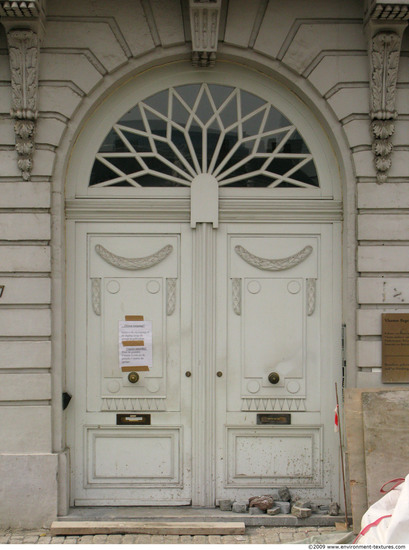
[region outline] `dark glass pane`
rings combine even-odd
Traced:
[[[220,117],[222,121],[225,129],[226,128],[233,124],[237,122],[238,118],[237,107],[237,97],[235,96],[222,110],[220,113]]]
[[[148,175],[141,176],[136,178],[136,182],[143,187],[185,187],[184,185],[177,183],[162,178],[156,177],[158,176],[148,174]]]
[[[301,159],[283,158],[276,158],[268,165],[267,170],[276,174],[281,175],[285,174],[293,168],[300,163]],[[294,178],[294,175],[289,176]]]
[[[203,93],[196,110],[196,114],[200,121],[205,125],[213,115],[214,111],[211,105],[207,95],[204,91]]]
[[[172,101],[172,120],[184,128],[190,115],[190,112],[186,110],[186,109],[179,100],[176,96],[173,96]]]
[[[118,124],[130,127],[131,128],[139,130],[144,131],[146,130],[142,118],[140,110],[138,105],[129,111],[119,120]]]
[[[242,165],[235,170],[226,175],[225,179],[230,179],[234,177],[237,177],[257,171],[261,169],[266,159],[260,158],[253,158]],[[248,182],[257,176],[253,176],[246,181]]]
[[[244,179],[237,182],[226,185],[225,187],[240,188],[265,188],[269,186],[274,181],[274,177],[269,177],[262,175],[258,175],[252,177],[248,179]]]
[[[147,137],[123,131],[123,133],[126,138],[137,152],[151,152],[151,146],[148,138]]]
[[[197,98],[201,85],[199,84],[191,84],[189,85],[185,85],[176,87],[175,89],[177,92],[187,104],[188,106],[192,108]]]
[[[175,145],[178,150],[188,162],[192,165],[192,159],[190,151],[187,143],[185,138],[185,134],[176,129],[172,129],[172,141]]]
[[[266,101],[252,94],[242,90],[240,91],[241,99],[241,108],[243,117],[252,112],[266,103]]]
[[[265,131],[273,130],[281,128],[288,126],[292,126],[291,122],[280,112],[278,110],[271,106],[270,109],[265,126]]]
[[[116,167],[122,171],[127,175],[143,170],[140,165],[135,158],[131,157],[109,157],[107,160]]]
[[[218,155],[218,159],[216,165],[216,167],[221,163],[231,150],[237,142],[237,132],[231,132],[226,134],[223,140],[223,142]],[[232,161],[231,159],[223,166],[222,173],[228,167],[230,166],[232,162],[237,162],[237,159],[243,157],[238,157],[238,150],[231,156],[236,160]]]
[[[115,131],[114,129],[111,129],[102,144],[99,150],[100,153],[115,152],[128,152],[128,149],[120,137]]]
[[[243,130],[243,137],[252,136],[261,133],[261,125],[263,118],[265,114],[265,110],[261,111],[247,120],[242,124]]]
[[[268,135],[260,139],[259,145],[257,151],[259,153],[273,153],[277,148],[277,152],[284,152],[282,149],[283,146],[279,144],[286,138],[288,133],[288,129],[287,131],[279,132],[269,136]]]
[[[217,108],[219,108],[232,92],[233,92],[234,88],[220,85],[211,84],[208,86],[211,93],[211,95]]]
[[[299,170],[292,175],[292,178],[303,182],[316,187],[320,187],[319,186],[318,178],[314,162],[312,160],[307,163]]]
[[[284,146],[282,151],[286,153],[297,154],[309,154],[309,150],[300,134],[296,130]]]
[[[152,134],[163,136],[166,136],[167,122],[160,118],[155,115],[149,111],[145,110],[146,115],[149,123],[149,127],[151,131]]]
[[[162,114],[167,116],[168,110],[168,89],[155,94],[143,101],[148,105],[156,110]]]
[[[91,173],[90,180],[90,186],[110,180],[118,177],[118,174],[109,169],[106,165],[102,163],[97,159],[96,159],[93,166]]]

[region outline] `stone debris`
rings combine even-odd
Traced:
[[[273,506],[273,508],[267,510],[267,514],[270,515],[276,515],[281,513],[281,508],[278,506]]]
[[[292,502],[293,507],[294,506],[296,506],[300,508],[310,508],[311,510],[312,505],[310,501],[305,499],[298,499]]]
[[[262,510],[257,507],[250,507],[249,510],[249,514],[252,515],[262,515],[266,513],[266,511],[264,510]]]
[[[247,504],[242,502],[234,502],[232,507],[232,511],[236,513],[246,513],[247,509]]]
[[[282,501],[290,502],[291,500],[291,495],[289,489],[286,487],[282,487],[277,489],[279,497],[279,500]]]
[[[312,510],[309,508],[305,508],[294,505],[293,505],[291,509],[291,514],[298,518],[306,518],[312,515]]]
[[[221,511],[231,511],[232,509],[232,500],[228,499],[224,499],[226,500],[220,500],[219,503],[219,507]]]
[[[259,508],[261,510],[265,511],[272,508],[274,504],[274,500],[271,496],[263,495],[265,496],[261,496],[251,497],[249,500],[249,506],[250,508],[255,507]]]
[[[290,502],[279,501],[275,501],[275,505],[281,508],[281,514],[289,514],[290,512],[291,506]]]
[[[337,516],[339,515],[340,507],[338,503],[336,502],[332,502],[331,504],[330,502],[329,508],[328,515],[333,516]]]

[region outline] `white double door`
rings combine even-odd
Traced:
[[[340,339],[340,227],[336,224],[220,224],[218,230],[205,222],[192,229],[186,224],[111,223],[71,221],[68,228],[68,349],[67,387],[74,397],[67,411],[68,441],[71,449],[72,505],[194,505],[212,507],[222,498],[244,499],[267,492],[274,486],[286,485],[298,493],[323,502],[338,498],[337,440],[333,432],[334,384],[341,376]],[[119,323],[129,316],[141,316],[152,323],[153,358],[148,370],[138,371],[138,381],[129,380],[129,370],[122,370],[119,359]]]

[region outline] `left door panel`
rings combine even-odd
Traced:
[[[187,303],[190,288],[189,271],[182,272],[181,256],[189,251],[189,232],[183,233],[180,225],[73,223],[69,230],[68,281],[68,383],[75,399],[70,413],[69,436],[72,460],[72,503],[78,505],[139,505],[190,504],[190,380],[181,373],[190,370],[190,319],[183,314],[190,310]],[[129,320],[129,316],[143,318],[152,328],[152,357],[142,369],[136,365],[137,383],[129,380],[130,368],[121,368],[119,353],[120,343],[120,323]],[[140,418],[150,423],[139,425]],[[125,424],[118,424],[120,416]]]

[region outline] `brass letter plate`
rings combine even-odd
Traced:
[[[382,315],[382,383],[405,383],[409,382],[409,313],[388,313]]]
[[[257,414],[257,424],[260,425],[270,424],[277,425],[291,425],[291,414],[287,413],[263,413],[261,414]]]
[[[124,413],[126,414],[116,414],[116,425],[151,425],[151,416],[152,415],[148,414]]]

